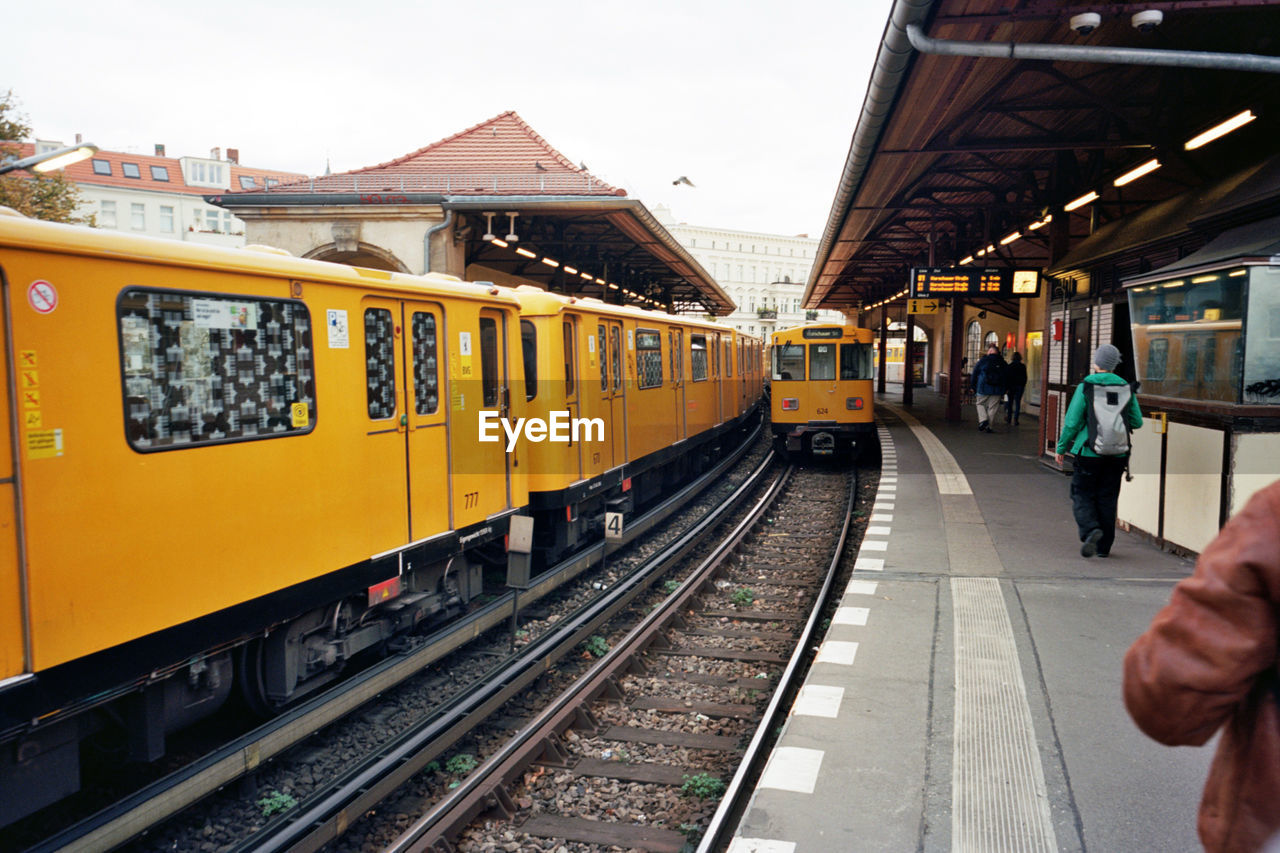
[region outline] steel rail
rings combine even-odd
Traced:
[[[278,851],[313,851],[340,836],[354,820],[375,806],[505,703],[547,671],[652,584],[662,570],[684,556],[747,496],[774,461],[772,452],[750,477],[721,505],[639,567],[524,648],[493,669],[475,687],[449,701],[328,786],[231,849],[240,853],[274,853]]]
[[[813,654],[811,647],[821,615],[827,604],[846,547],[857,495],[857,470],[852,474],[845,520],[821,590],[799,640],[767,708],[747,748],[745,755],[719,804],[697,849],[697,853],[710,853],[723,847],[735,829],[754,789],[748,787],[749,781],[757,777],[768,757],[773,734],[785,720],[790,709],[782,704],[799,687]]]
[[[514,593],[508,591],[473,613],[426,637],[421,644],[398,657],[391,657],[290,710],[224,746],[29,848],[26,853],[105,853],[139,835],[223,787],[252,772],[307,737],[347,715],[368,700],[392,688],[491,629],[509,623]],[[708,472],[625,527],[622,544],[628,544],[663,522],[722,476],[753,446],[764,428],[759,423],[735,451]],[[602,560],[605,544],[597,542],[537,576],[533,586],[520,592],[520,607],[534,603]]]
[[[689,605],[690,600],[710,584],[720,564],[733,553],[781,491],[794,469],[790,467],[781,472],[750,512],[660,607],[649,614],[597,663],[469,776],[462,784],[386,848],[383,853],[416,853],[453,848],[446,846],[478,813],[493,807],[506,808],[509,814],[515,812],[505,791],[541,753],[558,754],[557,737],[581,718],[581,707],[608,691],[616,692],[616,678],[646,648],[660,638],[660,631]]]

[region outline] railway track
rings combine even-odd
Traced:
[[[733,815],[765,755],[770,733],[785,714],[794,677],[801,673],[811,638],[820,627],[820,609],[839,567],[857,490],[848,474],[807,471],[785,489],[792,468],[777,478],[742,521],[695,568],[686,580],[633,627],[588,671],[522,727],[451,792],[384,848],[390,851],[555,849],[562,844],[681,852],[699,835],[708,851],[733,829]]]
[[[258,794],[254,780],[274,760],[326,727],[334,725],[366,703],[414,677],[452,654],[460,654],[480,637],[491,636],[511,620],[512,594],[508,592],[435,634],[418,640],[398,655],[368,669],[333,690],[298,707],[142,789],[102,811],[29,847],[25,845],[9,849],[94,851],[114,849],[153,831],[158,825],[216,791],[230,787],[242,799],[255,800]],[[664,521],[678,515],[700,492],[714,485],[722,488],[734,465],[757,444],[758,431],[737,451],[697,481],[627,525],[623,543],[640,542],[653,535]],[[596,544],[537,577],[535,586],[519,593],[522,614],[550,599],[583,572],[601,567],[603,547]],[[471,710],[483,716],[483,708],[502,703],[501,690]],[[482,650],[477,657],[490,663],[497,653]],[[455,691],[457,679],[451,678],[437,687]],[[612,584],[608,576],[596,585]],[[133,846],[147,850],[146,841]],[[620,566],[610,566],[611,574],[618,572]],[[215,844],[213,849],[229,847],[225,844]]]

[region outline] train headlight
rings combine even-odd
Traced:
[[[864,400],[860,397],[851,397],[846,399],[846,406],[847,410],[862,410],[864,407]]]
[[[782,398],[782,411],[797,411],[799,408],[799,402],[798,398]]]

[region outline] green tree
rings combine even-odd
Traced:
[[[10,207],[29,217],[59,222],[94,225],[94,217],[77,215],[77,210],[82,201],[78,188],[59,172],[45,174],[19,170],[0,176],[0,206]],[[32,129],[26,116],[18,111],[18,100],[11,89],[0,97],[0,161],[20,157],[21,146],[13,144],[31,136]]]

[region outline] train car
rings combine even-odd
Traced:
[[[811,324],[774,332],[771,338],[771,428],[776,441],[790,454],[820,456],[846,455],[855,456],[872,448],[875,444],[872,354],[872,330],[828,324]]]
[[[327,684],[352,656],[383,646],[395,633],[457,610],[480,591],[482,565],[503,561],[507,517],[528,505],[521,450],[478,441],[479,414],[522,417],[527,399],[508,390],[524,386],[518,300],[498,289],[437,275],[418,277],[298,259],[280,253],[219,249],[31,220],[0,214],[0,275],[4,292],[6,394],[0,396],[11,431],[0,456],[0,826],[78,789],[78,743],[88,733],[111,725],[126,729],[129,757],[151,761],[163,754],[165,734],[218,708],[237,687],[251,705],[268,713]]]
[[[759,388],[732,359],[744,357],[754,340],[714,323],[602,302],[593,298],[569,297],[522,285],[515,292],[520,302],[526,405],[529,417],[549,424],[559,415],[567,440],[529,443],[526,472],[536,549],[544,564],[601,534],[605,511],[630,513],[644,508],[711,466],[758,415]]]

